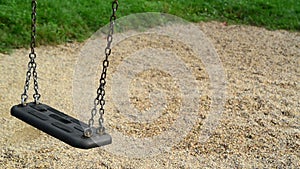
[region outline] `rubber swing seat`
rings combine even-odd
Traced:
[[[112,139],[110,135],[106,133],[102,135],[96,134],[96,128],[92,128],[93,132],[93,136],[88,138],[83,135],[84,129],[88,127],[87,124],[57,110],[45,104],[40,103],[38,104],[32,102],[24,106],[22,104],[16,105],[11,108],[11,115],[50,135],[74,147],[84,149],[88,149],[102,146],[107,145],[112,143]]]

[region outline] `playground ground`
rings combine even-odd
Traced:
[[[175,145],[168,151],[153,157],[133,158],[118,155],[100,148],[89,150],[82,150],[71,147],[35,129],[11,116],[10,107],[18,102],[23,89],[27,59],[23,59],[29,54],[29,49],[17,49],[11,55],[0,54],[0,94],[0,113],[0,129],[1,133],[0,142],[0,168],[154,168],[298,168],[300,164],[300,75],[300,32],[276,31],[269,31],[265,29],[251,26],[229,25],[219,22],[197,23],[214,46],[221,60],[226,75],[227,89],[224,110],[216,128],[206,142],[200,144],[197,139],[201,129],[201,117],[191,132],[179,143]],[[41,46],[37,48],[40,90],[42,94],[42,102],[52,105],[65,112],[73,112],[72,88],[74,68],[79,52],[85,43],[72,43],[58,46]],[[124,125],[118,130],[126,134],[155,135],[158,131],[150,128],[145,134],[142,127],[139,131],[131,130],[132,126],[126,123],[126,119],[115,120],[110,103],[107,103],[106,123],[114,127],[120,122]],[[129,52],[133,48],[127,47],[119,47],[113,54],[109,71],[113,72],[114,60],[118,54]],[[136,107],[144,108],[149,106],[143,95],[137,95],[139,101],[134,102]],[[205,67],[202,71],[194,69],[201,88],[201,79],[205,81]],[[186,49],[175,45],[173,49],[178,49],[184,61],[188,56],[184,54]],[[140,75],[140,78],[149,83],[151,71]],[[201,105],[204,119],[210,107],[209,105]],[[156,82],[152,88],[157,88],[173,83]],[[138,45],[147,47],[149,36]],[[168,80],[169,76],[155,72],[158,80],[164,76]],[[158,126],[167,128],[166,117]],[[200,97],[204,103],[209,103],[209,96]],[[193,64],[202,61],[187,59]],[[108,98],[111,93],[107,92]],[[156,41],[163,41],[163,38]],[[132,92],[136,92],[133,87]]]

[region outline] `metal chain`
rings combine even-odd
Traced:
[[[107,45],[105,49],[105,58],[103,62],[103,67],[101,76],[99,82],[99,86],[97,90],[97,96],[94,100],[94,106],[91,111],[91,117],[88,122],[89,127],[85,129],[84,134],[84,136],[89,137],[91,137],[93,134],[92,128],[94,124],[94,117],[96,116],[97,112],[97,106],[100,105],[99,114],[100,116],[98,120],[99,124],[99,128],[98,126],[96,133],[101,135],[104,134],[105,130],[104,123],[104,117],[103,119],[104,112],[105,98],[104,100],[105,93],[106,75],[109,64],[108,56],[109,57],[111,53],[111,46],[113,38],[114,28],[116,17],[117,19],[116,14],[118,7],[118,0],[114,0],[112,3],[112,14],[110,18],[110,24],[109,31],[107,37]]]
[[[28,98],[27,92],[28,92],[31,75],[33,75],[34,85],[35,94],[33,96],[34,99],[36,104],[38,104],[39,99],[41,96],[38,91],[37,70],[36,72],[37,65],[35,61],[36,55],[35,51],[36,41],[36,10],[37,4],[36,0],[32,0],[31,6],[32,4],[31,25],[31,44],[30,42],[31,51],[29,55],[30,60],[28,64],[28,70],[26,74],[26,78],[24,88],[24,92],[21,96],[21,103],[26,106],[26,102]]]

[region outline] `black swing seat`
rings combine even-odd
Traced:
[[[98,147],[110,144],[112,143],[112,139],[110,135],[106,133],[100,135],[96,133],[96,128],[92,128],[93,132],[93,136],[88,138],[83,135],[84,129],[88,127],[87,124],[74,118],[55,109],[47,105],[41,103],[37,104],[32,102],[24,106],[22,104],[16,105],[11,108],[11,115],[16,117],[21,120],[50,135],[72,146],[77,148],[86,149]]]

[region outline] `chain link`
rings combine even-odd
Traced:
[[[108,59],[111,53],[111,46],[113,39],[114,28],[116,17],[117,19],[116,14],[118,7],[118,0],[114,0],[112,3],[112,14],[110,18],[110,25],[107,37],[107,45],[105,49],[105,58],[103,62],[103,67],[100,79],[99,80],[99,86],[97,90],[97,96],[94,100],[94,106],[91,112],[91,117],[88,122],[89,128],[85,128],[84,134],[86,137],[90,137],[93,135],[93,131],[90,129],[93,127],[94,123],[94,117],[96,116],[97,110],[97,106],[100,105],[100,108],[98,112],[100,116],[98,120],[99,124],[99,127],[98,127],[96,132],[101,135],[105,132],[104,121],[103,114],[104,116],[105,108],[104,110],[105,100],[104,98],[105,94],[105,90],[106,78],[107,70],[109,65],[109,61]]]
[[[39,99],[41,96],[38,91],[38,83],[37,79],[38,79],[36,68],[37,68],[37,65],[35,61],[36,55],[35,51],[36,43],[36,10],[37,4],[36,0],[32,0],[31,7],[32,5],[31,23],[31,44],[30,42],[31,51],[29,55],[29,58],[30,60],[28,64],[28,69],[26,74],[26,78],[24,88],[24,92],[21,96],[21,103],[26,106],[26,102],[28,98],[27,92],[28,92],[30,82],[31,74],[33,77],[34,83],[34,87],[35,93],[33,96],[34,99],[36,104],[38,104]]]

